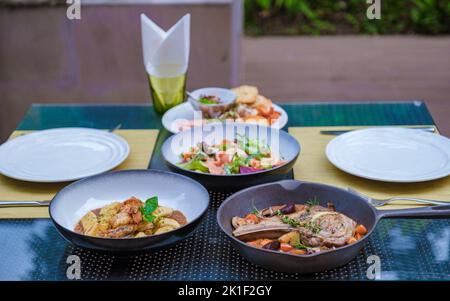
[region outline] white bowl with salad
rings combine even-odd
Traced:
[[[164,143],[161,150],[166,163],[171,170],[191,177],[198,181],[208,188],[221,189],[236,189],[286,178],[297,158],[300,152],[300,145],[297,140],[286,132],[268,127],[243,123],[226,123],[222,124],[207,124],[200,127],[195,127],[190,130],[184,131],[168,138]]]
[[[223,88],[211,87],[206,88],[198,89],[189,93],[188,99],[190,103],[195,110],[201,111],[206,118],[217,118],[225,112],[229,110],[236,100],[237,96],[232,90]]]

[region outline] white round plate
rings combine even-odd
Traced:
[[[326,150],[326,155],[331,163],[347,173],[369,179],[390,182],[419,182],[437,179],[450,175],[450,139],[442,136],[420,130],[390,127],[384,128],[372,128],[352,131],[338,136],[328,143]]]
[[[185,102],[172,108],[165,113],[162,118],[162,123],[165,128],[170,132],[174,134],[180,132],[178,123],[183,120],[194,120],[194,110],[192,106],[189,102]],[[272,125],[273,128],[280,129],[284,127],[288,121],[288,116],[286,112],[279,106],[275,104],[273,104],[275,111],[281,112],[281,114],[277,122]]]
[[[129,153],[129,145],[123,138],[115,134],[102,130],[83,128],[60,128],[34,132],[8,141],[0,146],[0,173],[15,179],[34,182],[59,182],[70,181],[101,173],[112,169],[124,161]]]

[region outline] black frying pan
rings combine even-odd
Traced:
[[[339,188],[323,184],[303,182],[294,180],[286,180],[277,182],[256,186],[237,192],[226,199],[218,209],[217,218],[220,227],[230,239],[233,245],[241,255],[251,262],[267,269],[283,272],[302,273],[312,273],[334,268],[346,264],[358,254],[374,230],[380,218],[439,218],[450,217],[450,205],[443,205],[401,210],[378,210],[361,197]],[[332,250],[309,255],[293,255],[276,251],[262,249],[253,247],[241,241],[232,235],[231,219],[235,216],[244,216],[256,208],[261,209],[276,205],[284,204],[290,201],[301,204],[314,197],[320,201],[320,205],[325,206],[327,202],[332,202],[335,206],[336,210],[352,218],[359,224],[363,224],[369,232],[356,243]]]

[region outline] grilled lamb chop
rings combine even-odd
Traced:
[[[251,237],[252,239],[273,237],[285,231],[298,231],[300,235],[300,239],[303,244],[313,247],[339,247],[345,245],[347,240],[355,234],[356,222],[343,214],[336,212],[333,206],[324,207],[317,205],[313,206],[295,205],[295,212],[288,214],[282,214],[279,210],[284,206],[275,206],[260,211],[260,220],[257,224],[240,217],[232,218],[232,224],[235,229],[232,234],[243,240],[247,240]]]
[[[355,221],[340,213],[329,211],[322,211],[313,215],[310,221],[312,224],[317,226],[317,233],[307,228],[301,228],[299,229],[302,242],[307,245],[314,247],[339,247],[345,245],[347,240],[354,235],[356,225]]]

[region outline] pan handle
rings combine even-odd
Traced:
[[[442,205],[430,206],[418,208],[407,209],[387,210],[376,210],[377,214],[379,218],[450,218],[450,204],[448,205]]]

